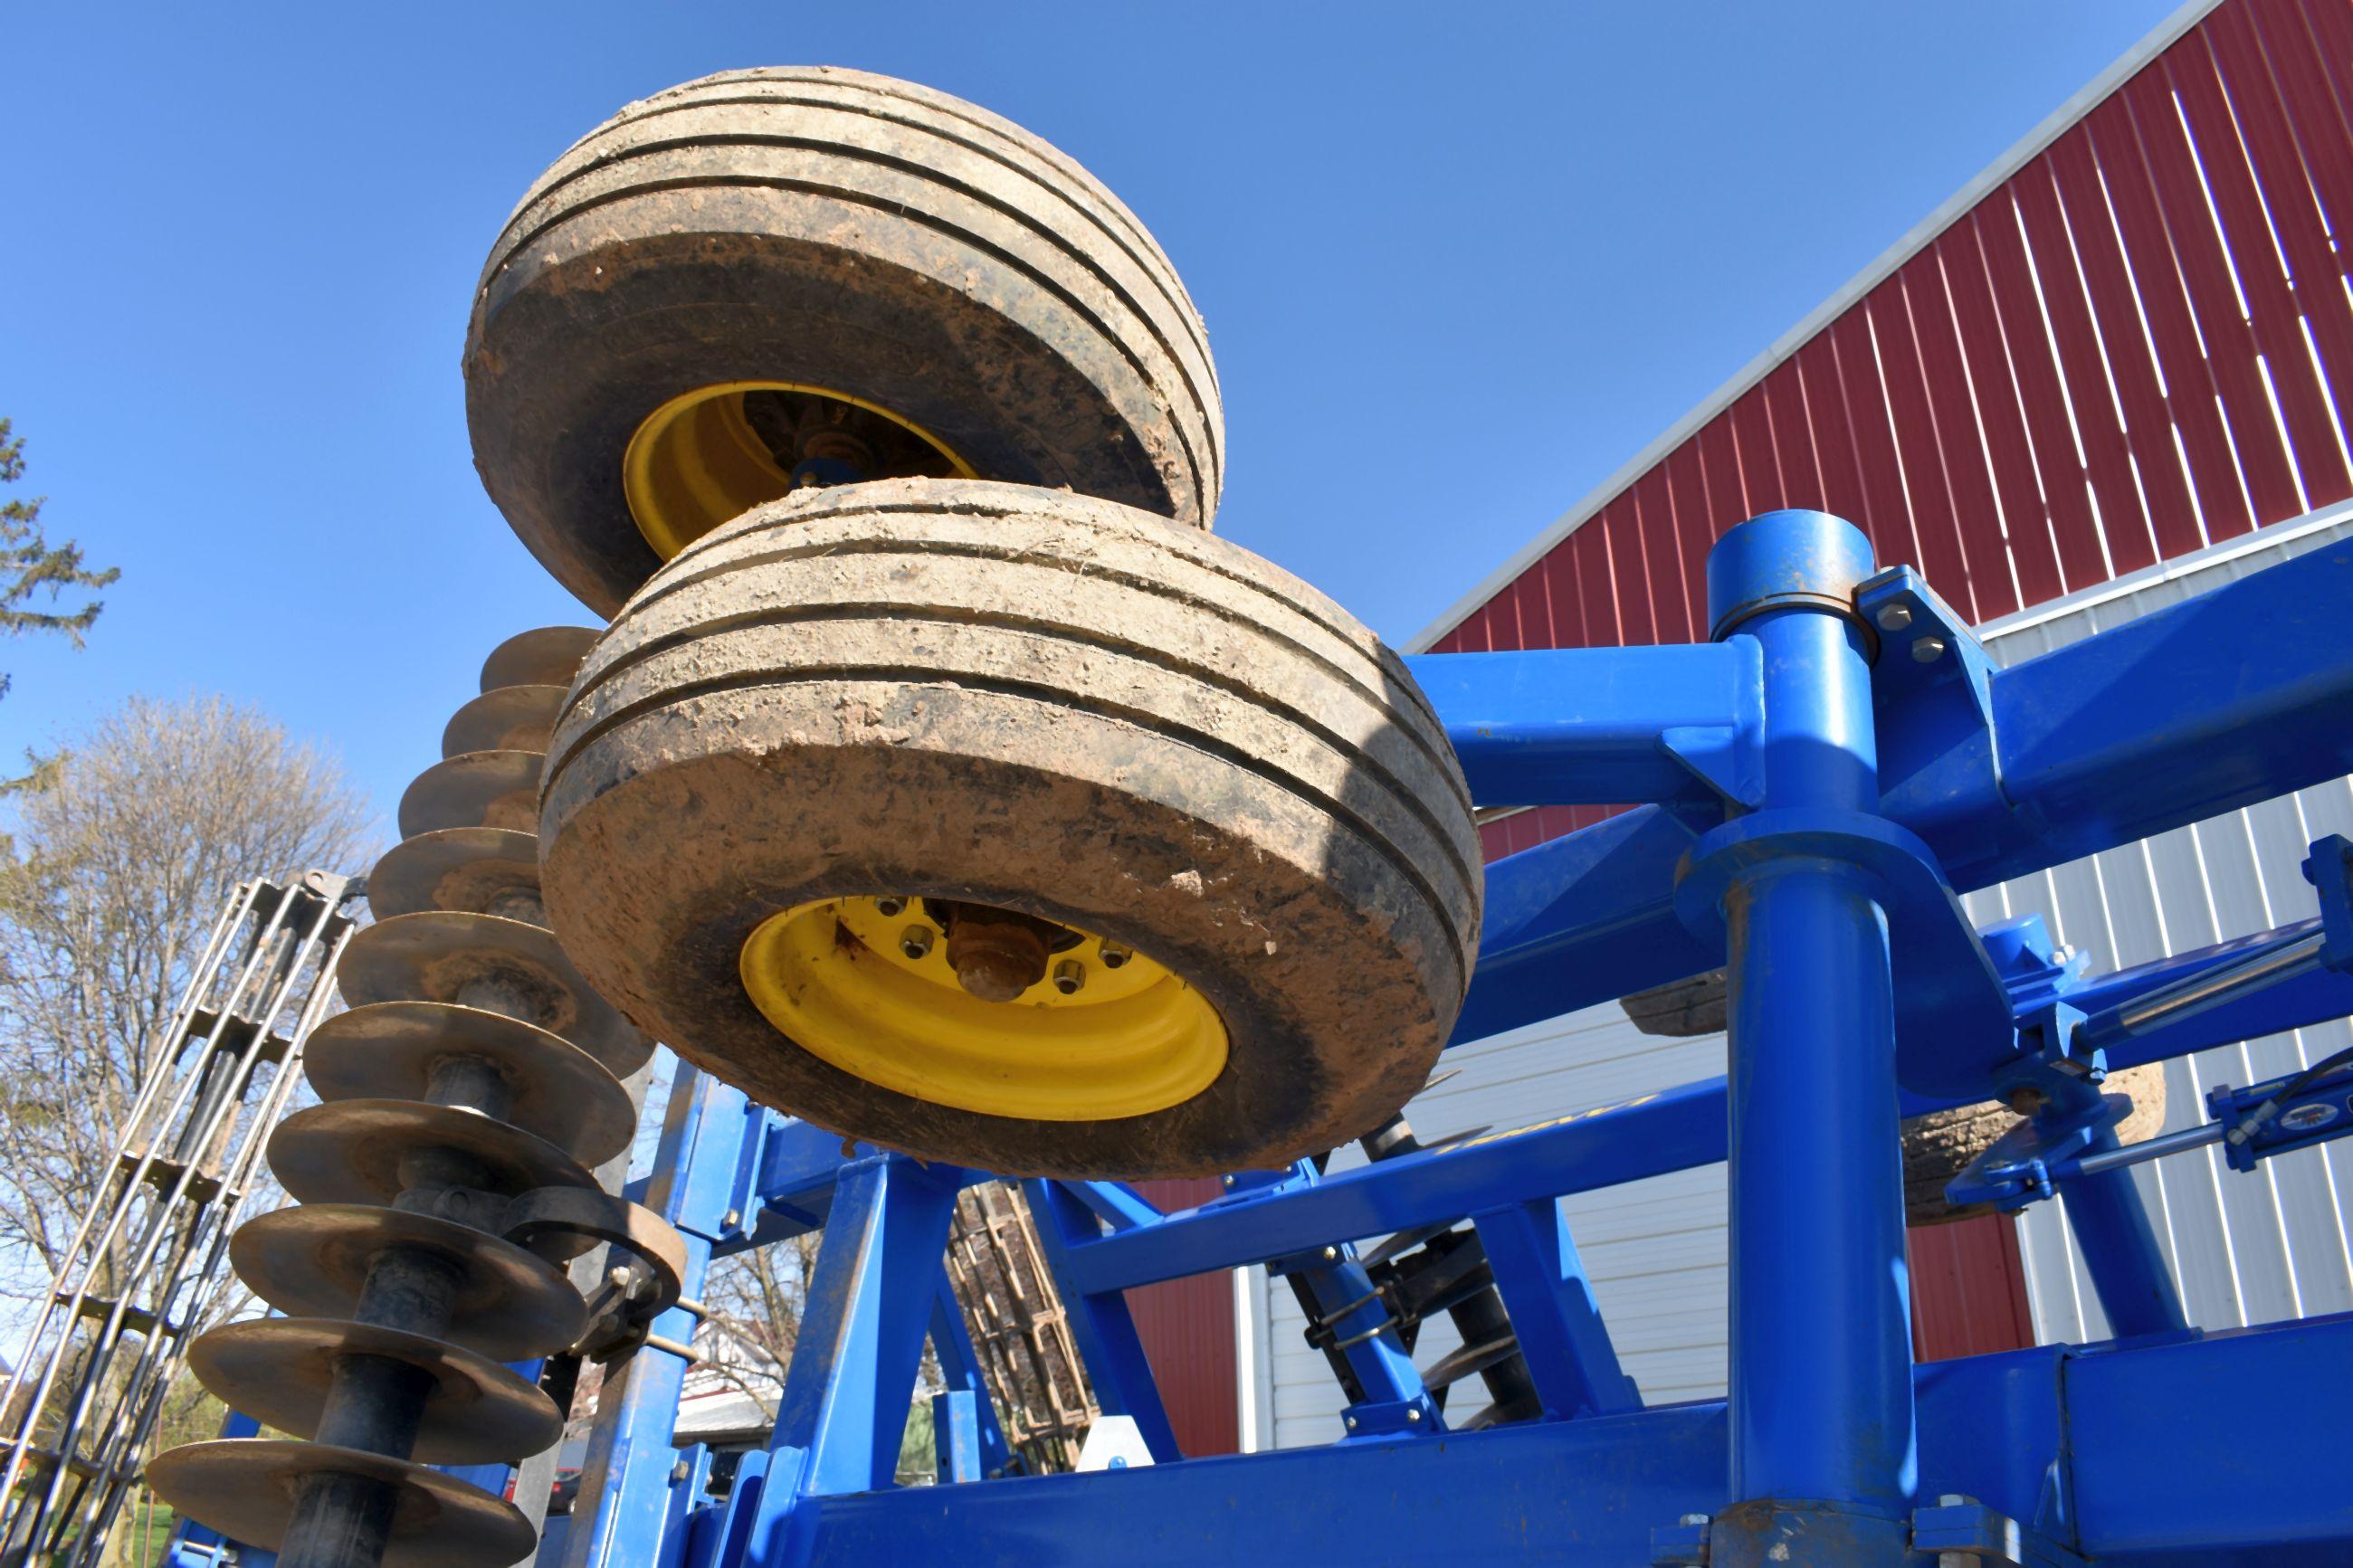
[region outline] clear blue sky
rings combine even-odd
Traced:
[[[1113,187],[1163,241],[1208,319],[1225,390],[1231,463],[1219,531],[1307,577],[1400,642],[1810,309],[2172,11],[2175,0],[1852,0],[1599,5],[807,3],[504,5],[456,6],[17,5],[0,32],[0,410],[16,422],[51,528],[124,571],[88,648],[0,643],[16,686],[0,704],[0,752],[49,743],[129,692],[226,691],[338,748],[386,816],[502,636],[582,614],[516,544],[471,471],[459,364],[468,302],[484,252],[524,185],[563,148],[627,100],[717,68],[830,62],[907,76],[974,100],[1055,141]]]

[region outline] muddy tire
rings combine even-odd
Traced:
[[[1003,1173],[1143,1177],[1262,1168],[1344,1143],[1377,1124],[1422,1085],[1457,1014],[1477,942],[1482,874],[1466,789],[1441,728],[1399,659],[1330,600],[1246,551],[1102,500],[1009,485],[909,479],[810,491],[757,510],[685,551],[635,597],[589,657],[557,726],[542,815],[544,897],[565,948],[615,1002],[687,1058],[773,1105],[857,1138]],[[1215,1008],[1229,1044],[1214,1082],[1166,1109],[1092,1121],[995,1115],[899,1092],[831,1065],[783,1035],[751,1001],[738,964],[754,929],[810,901],[881,895],[976,901],[1100,934],[1164,964]]]
[[[1166,258],[1135,217],[1073,160],[1015,125],[950,96],[882,76],[825,68],[779,68],[714,75],[629,105],[565,153],[532,187],[491,249],[474,304],[464,359],[476,467],[491,494],[533,554],[586,604],[607,616],[661,562],[623,492],[624,455],[648,418],[697,390],[754,382],[823,390],[888,416],[958,460],[939,469],[869,466],[866,477],[935,471],[1066,488],[1206,528],[1216,511],[1223,459],[1222,408],[1202,322]],[[733,495],[724,515],[652,533],[685,539],[766,498]]]

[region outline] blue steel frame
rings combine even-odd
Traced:
[[[1481,805],[1645,804],[1488,868],[1487,924],[1460,1041],[1726,964],[1731,994],[1729,1076],[1326,1176],[1313,1164],[1230,1176],[1216,1201],[1165,1215],[1116,1182],[1029,1182],[1028,1192],[1101,1403],[1136,1420],[1155,1466],[1081,1475],[1015,1476],[940,1279],[944,1235],[956,1187],[985,1176],[846,1144],[693,1073],[681,1078],[646,1199],[691,1238],[690,1298],[712,1258],[823,1226],[818,1274],[769,1449],[746,1459],[726,1498],[704,1496],[707,1457],[670,1447],[683,1361],[649,1345],[609,1382],[564,1564],[691,1568],[839,1562],[1443,1563],[1527,1556],[1606,1563],[2308,1563],[2353,1562],[2351,1317],[2213,1334],[2190,1329],[2131,1180],[2091,1157],[2116,1147],[2104,1073],[2353,1013],[2353,855],[2316,847],[2322,919],[2097,978],[2031,919],[1972,930],[1957,895],[2353,771],[2353,548],[2326,548],[2006,671],[1908,568],[1875,569],[1861,532],[1820,512],[1772,512],[1731,531],[1709,557],[1710,645],[1421,657],[1408,662],[1441,714]],[[1913,1365],[1896,1120],[1994,1096],[2031,1110],[2116,1341]],[[1238,1458],[1181,1458],[1123,1292],[1155,1281],[1258,1262],[1305,1277],[1364,1393],[1333,1447]],[[1646,1409],[1622,1372],[1556,1199],[1718,1160],[1730,1163],[1732,1335],[1729,1399]],[[1356,1242],[1465,1220],[1476,1226],[1546,1410],[1539,1421],[1452,1432],[1369,1287]],[[895,1489],[891,1468],[926,1333],[942,1358],[940,1489]],[[2327,960],[2153,1022],[2137,1015],[2327,926]],[[655,1326],[662,1342],[691,1337],[685,1307]]]

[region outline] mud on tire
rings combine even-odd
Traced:
[[[723,72],[633,103],[566,152],[532,187],[491,249],[474,303],[464,359],[475,462],[489,491],[533,554],[584,602],[607,616],[661,562],[623,494],[624,455],[649,416],[701,388],[773,382],[846,396],[921,433],[960,460],[957,468],[870,468],[864,478],[933,471],[1069,488],[1207,528],[1218,503],[1223,459],[1222,407],[1202,323],[1168,259],[1134,216],[1070,157],[1013,124],[951,96],[886,77],[818,67]],[[783,490],[781,480],[765,496],[734,494],[688,535]]]
[[[623,1009],[694,1063],[830,1130],[1004,1173],[1153,1176],[1266,1167],[1347,1142],[1393,1110],[1422,1085],[1458,1012],[1477,942],[1482,875],[1466,790],[1440,725],[1397,657],[1327,598],[1243,550],[1112,503],[1026,487],[908,479],[809,491],[757,510],[685,551],[636,595],[592,653],[557,724],[541,819],[545,899],[567,952]],[[1189,1100],[1140,1115],[1082,1122],[985,1114],[905,1095],[830,1065],[784,1037],[749,1000],[738,967],[747,936],[769,918],[814,900],[884,893],[981,901],[1103,934],[1164,963],[1215,1006],[1230,1040],[1223,1072]]]

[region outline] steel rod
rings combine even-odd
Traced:
[[[2094,1045],[2110,1037],[2132,1037],[2193,1017],[2253,992],[2321,968],[2325,937],[2316,930],[2259,952],[2244,961],[2212,970],[2094,1016],[2084,1024],[2086,1037]]]

